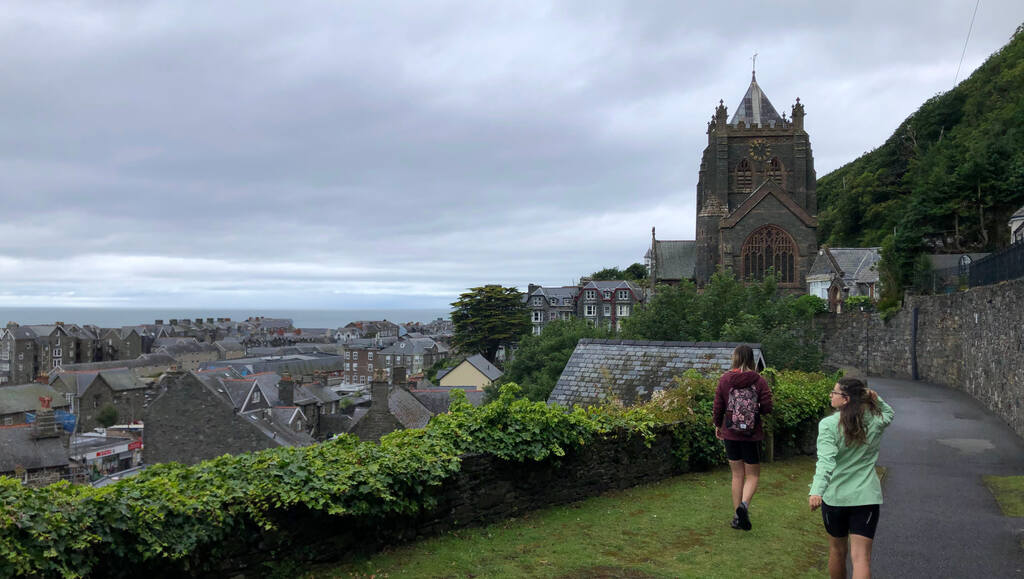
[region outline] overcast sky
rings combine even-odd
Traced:
[[[655,225],[660,239],[694,239],[695,189],[707,122],[721,98],[733,114],[750,81],[751,55],[757,51],[757,81],[781,114],[800,96],[819,177],[877,146],[926,99],[952,87],[976,1],[820,2],[557,2],[323,2],[31,2],[5,3],[0,31],[0,306],[274,307],[279,308],[444,307],[468,287],[489,283],[562,285],[603,267],[641,263]],[[961,81],[1009,39],[1024,19],[1024,1],[981,1],[960,74]]]

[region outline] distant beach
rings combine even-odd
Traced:
[[[337,328],[357,320],[388,320],[396,323],[415,322],[427,322],[440,318],[449,318],[449,309],[362,309],[340,310],[266,309],[128,308],[22,308],[0,307],[0,325],[12,321],[22,325],[63,323],[80,325],[90,324],[102,327],[118,327],[130,325],[151,324],[156,320],[163,320],[166,324],[170,319],[225,318],[237,321],[256,316],[291,319],[296,328]]]

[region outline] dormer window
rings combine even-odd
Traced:
[[[590,289],[584,291],[584,296],[586,300],[592,300],[596,299],[596,290]]]
[[[603,294],[604,299],[611,299],[612,292],[610,291],[612,290],[605,290],[604,289]]]
[[[541,296],[536,296],[532,298],[532,304],[536,306],[542,306],[544,303],[544,298]]]
[[[252,402],[255,403],[259,403],[260,401],[260,392],[258,389],[253,391],[252,398]]]
[[[553,306],[557,306],[558,304],[558,298],[554,297],[551,297],[549,300],[550,305]]]
[[[629,290],[618,290],[617,293],[617,300],[621,301],[628,300],[630,296],[628,295],[630,294]]]

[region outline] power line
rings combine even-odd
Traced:
[[[957,82],[964,58],[969,40],[972,32],[976,14],[981,0],[977,0],[975,8],[971,19],[967,37],[965,41],[960,61],[956,73],[954,81],[954,88]]]

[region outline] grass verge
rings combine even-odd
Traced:
[[[986,485],[992,492],[1004,515],[1011,517],[1024,517],[1024,476],[985,476],[983,478]]]
[[[379,553],[371,558],[308,569],[302,577],[315,578],[387,577],[452,578],[530,577],[571,579],[598,578],[736,577],[820,577],[826,574],[827,542],[819,514],[808,511],[807,493],[814,467],[814,458],[798,458],[765,465],[751,509],[752,532],[735,531],[728,526],[732,515],[728,469],[684,475],[642,487],[610,493],[573,504],[546,509],[486,527],[465,529]]]

